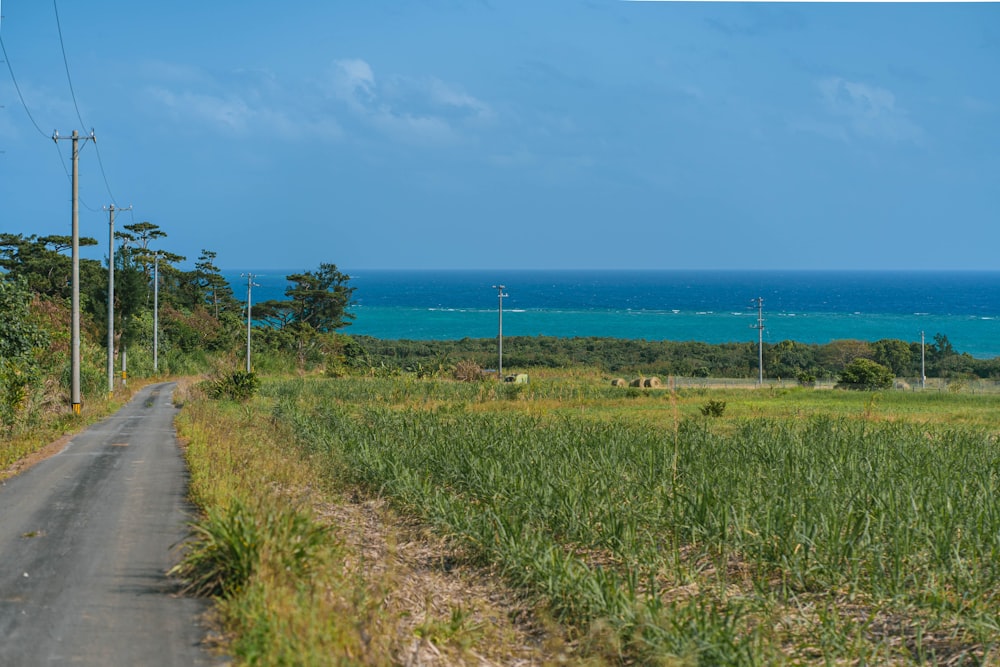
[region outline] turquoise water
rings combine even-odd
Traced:
[[[957,350],[981,358],[1000,356],[1000,272],[829,272],[515,271],[502,273],[477,271],[347,271],[356,290],[351,311],[356,318],[344,332],[387,339],[448,339],[496,337],[498,327],[497,284],[505,284],[503,335],[592,336],[655,340],[696,340],[713,343],[757,340],[757,308],[750,303],[759,296],[764,299],[764,341],[775,343],[787,339],[810,343],[824,343],[838,339],[878,340],[885,337],[918,342],[923,331],[929,343],[937,332],[945,334]],[[255,280],[253,302],[284,298],[285,276],[293,271],[260,271]],[[245,298],[246,288],[237,271],[228,274],[238,297]]]

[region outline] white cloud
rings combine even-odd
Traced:
[[[332,80],[333,90],[337,97],[352,104],[361,104],[373,101],[375,97],[375,91],[376,85],[373,71],[368,63],[359,59],[335,60]]]
[[[468,111],[479,118],[485,120],[493,119],[494,114],[490,106],[474,97],[437,79],[431,79],[427,87],[427,91],[431,101],[439,105]]]
[[[443,145],[459,143],[470,138],[468,132],[493,121],[495,115],[490,106],[457,86],[435,78],[418,79],[391,77],[385,82],[377,78],[372,66],[362,58],[336,60],[321,83],[287,81],[271,72],[252,70],[231,71],[220,77],[192,67],[174,67],[166,63],[146,63],[145,69],[152,83],[146,87],[146,97],[161,114],[166,114],[176,122],[201,126],[239,136],[255,134],[298,140],[307,138],[340,139],[345,133],[340,122],[354,117],[371,131],[401,143]]]
[[[362,59],[342,59],[334,62],[330,76],[330,93],[333,98],[342,101],[352,113],[370,127],[393,139],[409,143],[453,143],[462,140],[462,130],[471,124],[493,120],[494,113],[488,105],[457,87],[435,78],[420,80],[403,77],[392,77],[384,84],[377,79],[371,66]]]
[[[846,120],[852,133],[861,136],[894,141],[920,141],[924,130],[910,120],[906,111],[897,106],[895,97],[892,92],[886,89],[837,77],[832,77],[820,81],[818,85],[827,111],[832,115]]]

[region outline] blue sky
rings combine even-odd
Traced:
[[[331,261],[343,268],[997,269],[1000,230],[1000,4],[915,3],[845,4],[451,0],[280,3],[226,0],[172,2],[6,0],[0,34],[30,118],[4,64],[0,69],[0,231],[44,235],[70,232],[69,142],[53,143],[52,132],[95,131],[101,160],[88,144],[81,149],[81,232],[107,242],[107,205],[134,206],[117,224],[148,219],[169,234],[160,247],[195,259],[202,248],[215,250],[222,268],[307,269]],[[56,9],[79,114],[75,107],[60,45]]]

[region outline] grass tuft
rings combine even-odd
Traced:
[[[266,558],[269,566],[294,578],[304,576],[308,571],[313,557],[326,541],[326,529],[315,523],[306,515],[293,509],[268,506],[249,507],[239,500],[234,500],[227,508],[209,508],[203,519],[190,525],[194,537],[186,544],[186,552],[181,562],[170,572],[185,582],[185,591],[198,596],[231,598],[245,590]]]

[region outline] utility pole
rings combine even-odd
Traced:
[[[78,209],[78,175],[79,148],[78,143],[81,137],[75,129],[70,138],[72,142],[72,175],[71,179],[72,203],[72,247],[71,260],[72,264],[71,331],[71,398],[72,410],[75,415],[80,415],[81,411],[80,380],[80,304],[79,281],[79,232]],[[89,140],[97,142],[92,130],[89,137],[83,137],[84,141]],[[61,138],[56,130],[52,138],[57,144]]]
[[[114,390],[114,282],[115,260],[114,225],[115,210],[124,211],[133,209],[131,205],[125,209],[118,209],[112,204],[105,209],[109,211],[109,255],[107,308],[108,312],[107,337],[107,374],[109,399],[113,394]]]
[[[159,289],[158,266],[159,253],[154,255],[154,272],[153,276],[154,284],[154,314],[153,337],[153,371],[155,375],[158,371],[158,293]]]
[[[498,378],[503,383],[503,367],[502,363],[503,355],[503,344],[502,321],[503,308],[502,307],[503,301],[508,295],[504,293],[505,285],[493,285],[493,289],[498,290]]]
[[[252,287],[259,286],[252,281],[256,276],[251,273],[245,273],[240,275],[247,278],[247,333],[246,356],[246,372],[249,373],[251,372],[251,305]]]
[[[925,389],[926,382],[925,367],[925,332],[921,330],[921,390]]]
[[[763,303],[764,301],[762,297],[758,297],[750,302],[756,304],[758,311],[758,316],[756,324],[750,326],[758,330],[758,385],[763,386],[763,358],[762,335],[764,328],[764,320],[762,314]]]

